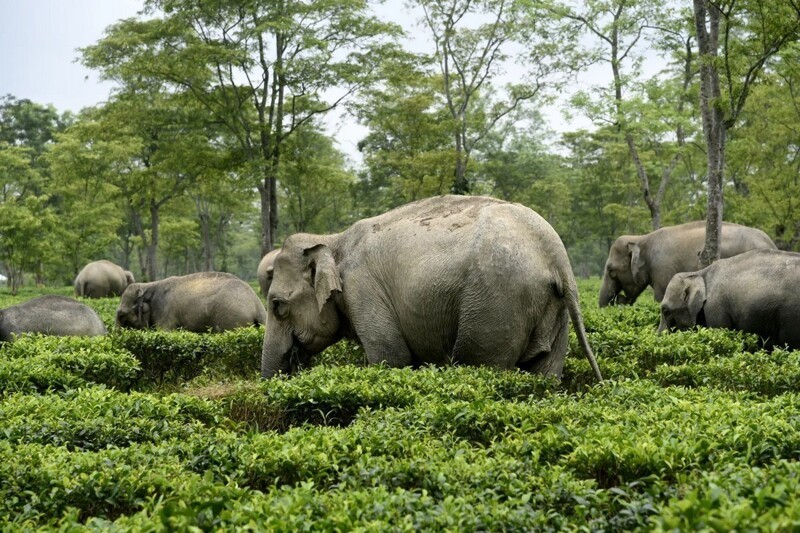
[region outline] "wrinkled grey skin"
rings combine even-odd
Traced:
[[[22,303],[0,310],[0,341],[13,341],[16,336],[25,333],[39,333],[58,336],[89,336],[102,335],[107,332],[103,322],[92,308],[71,298],[54,295],[49,295],[32,299]]]
[[[800,254],[775,250],[755,250],[726,259],[718,260],[710,266],[696,272],[676,274],[668,285],[665,296],[661,303],[661,320],[658,332],[670,329],[688,329],[696,325],[745,331],[759,335],[768,347],[788,345],[792,349],[800,349],[800,299],[797,292],[800,287]]]
[[[135,281],[132,273],[107,260],[99,260],[87,264],[79,273],[74,282],[74,295],[89,298],[99,298],[111,296],[120,296],[127,286]]]
[[[265,323],[266,311],[258,296],[249,285],[234,275],[221,272],[201,272],[182,276],[175,276],[149,283],[134,283],[128,286],[122,295],[116,316],[116,324],[120,327],[140,329],[154,327],[161,329],[183,329],[194,332],[221,331]]]
[[[698,255],[705,245],[705,221],[697,221],[681,225],[665,227],[644,235],[625,235],[616,239],[609,252],[599,296],[599,306],[604,307],[610,304],[632,304],[648,286],[652,286],[656,302],[661,302],[668,283],[676,273],[696,271],[700,268]],[[723,224],[721,238],[721,258],[726,258],[754,249],[777,249],[772,240],[761,230],[727,222]]]
[[[598,377],[602,379],[585,335],[575,281],[564,246],[555,231],[545,220],[528,208],[487,197],[442,196],[407,204],[377,217],[361,220],[342,233],[331,235],[296,234],[288,237],[274,263],[274,278],[267,297],[267,326],[262,355],[262,377],[269,378],[279,372],[292,372],[312,356],[345,336],[362,343],[369,364],[384,363],[393,367],[423,364],[447,364],[484,365],[509,369],[518,368],[547,375],[561,376],[568,343],[570,316],[583,349]]]
[[[280,251],[280,249],[274,249],[263,256],[257,268],[257,279],[262,294],[266,299],[273,277],[273,269],[274,259]]]

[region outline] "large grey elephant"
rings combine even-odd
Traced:
[[[74,282],[74,295],[89,298],[99,298],[111,296],[120,296],[127,286],[135,281],[133,274],[112,262],[107,260],[100,260],[89,263],[81,269]]]
[[[47,295],[29,300],[0,310],[0,341],[13,341],[16,336],[25,333],[39,333],[58,336],[93,336],[105,334],[107,331],[102,321],[94,310],[88,306],[71,298],[55,295]]]
[[[149,283],[134,283],[128,286],[122,295],[116,314],[116,326],[138,329],[152,327],[163,329],[183,329],[194,332],[221,331],[265,323],[266,311],[259,297],[248,284],[232,274],[220,272],[202,272],[181,276],[175,276]]]
[[[267,325],[262,354],[262,376],[267,379],[279,372],[291,372],[321,350],[345,336],[362,343],[368,362],[397,367],[424,363],[482,365],[561,376],[568,345],[569,321],[571,317],[580,343],[598,379],[602,379],[585,334],[576,285],[565,248],[556,232],[541,216],[526,207],[486,197],[442,196],[417,201],[372,218],[361,220],[342,233],[331,235],[295,234],[287,238],[274,263],[274,278],[267,297]]]
[[[273,269],[274,259],[280,251],[279,247],[269,252],[263,256],[257,268],[257,280],[263,296],[266,298],[273,278]]]
[[[632,304],[648,286],[652,286],[656,302],[662,301],[667,285],[675,273],[696,271],[700,268],[699,255],[705,245],[705,221],[696,221],[680,225],[665,227],[644,235],[625,235],[616,239],[609,252],[599,296],[600,308],[615,303]],[[777,249],[768,235],[759,229],[725,222],[722,228],[720,249],[722,259],[755,249]]]
[[[730,258],[719,260],[700,271],[676,274],[669,284],[661,304],[661,317],[659,332],[671,329],[686,329],[699,325],[715,328],[735,329],[757,334],[763,339],[767,347],[788,345],[792,349],[800,349],[800,298],[797,293],[800,286],[800,254],[775,250],[754,250]]]

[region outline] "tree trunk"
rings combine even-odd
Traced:
[[[159,239],[159,219],[160,211],[157,202],[151,199],[150,203],[151,227],[151,237],[150,242],[147,248],[147,257],[146,261],[147,265],[147,274],[149,281],[153,281],[157,279],[157,250]]]
[[[694,12],[699,51],[701,84],[700,99],[703,129],[707,147],[707,210],[705,246],[699,257],[701,267],[708,266],[721,256],[719,248],[723,215],[723,194],[725,131],[724,115],[720,105],[720,82],[716,62],[718,54],[720,11],[716,6],[707,0],[694,0]]]
[[[470,193],[470,188],[466,178],[466,164],[464,150],[464,140],[460,131],[455,134],[456,150],[454,176],[454,180],[450,191],[454,194],[464,195]]]
[[[260,196],[260,215],[262,232],[261,237],[261,251],[262,257],[272,250],[273,244],[271,205],[272,205],[271,194],[272,189],[270,185],[270,178],[266,176],[267,172],[265,171],[265,176],[263,180],[259,185],[258,189]]]
[[[211,223],[211,215],[207,212],[201,212],[199,216],[202,237],[202,241],[204,261],[204,271],[210,271],[214,270],[213,258],[214,256],[214,248],[212,240],[210,227]]]

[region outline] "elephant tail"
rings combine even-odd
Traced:
[[[86,281],[82,279],[76,279],[74,286],[74,291],[76,296],[80,297],[84,297],[86,294]]]
[[[603,380],[600,370],[588,341],[584,325],[580,308],[576,282],[572,279],[567,278],[562,280],[561,288],[568,308],[569,314],[579,342],[590,365],[598,381],[602,382]]]

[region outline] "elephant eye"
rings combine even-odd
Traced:
[[[279,298],[274,298],[272,301],[272,307],[273,313],[276,317],[280,319],[284,319],[288,316],[289,312],[289,305],[287,301]]]

